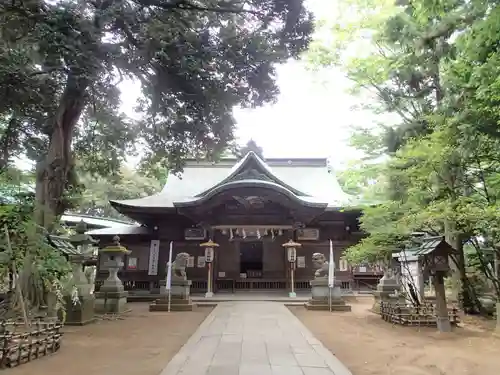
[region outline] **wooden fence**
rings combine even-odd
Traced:
[[[7,368],[14,367],[45,355],[56,352],[60,349],[62,333],[62,323],[58,323],[38,321],[32,322],[28,329],[23,322],[11,321],[2,321],[0,324],[0,343],[1,347],[0,356],[0,368]]]
[[[410,306],[400,303],[381,301],[380,306],[380,314],[383,320],[395,324],[411,326],[420,326],[435,327],[437,326],[435,309],[434,305],[430,303],[426,303],[421,306],[417,307]],[[456,325],[459,323],[458,310],[455,308],[450,308],[448,314],[451,324]]]

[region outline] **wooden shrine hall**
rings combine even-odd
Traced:
[[[344,193],[325,159],[262,159],[252,151],[240,160],[225,157],[216,163],[189,160],[181,177],[171,175],[162,191],[155,195],[137,199],[110,202],[115,209],[140,224],[98,229],[88,232],[104,246],[111,243],[114,236],[119,235],[121,244],[132,251],[125,258],[124,267],[119,274],[127,289],[132,293],[159,293],[159,283],[166,275],[170,242],[173,241],[173,253],[187,252],[190,256],[186,271],[194,292],[205,292],[208,276],[205,258],[205,250],[199,245],[209,239],[219,244],[215,251],[211,269],[214,292],[248,290],[287,290],[291,288],[290,275],[290,264],[282,244],[292,239],[302,245],[296,253],[294,290],[309,289],[309,280],[313,278],[312,253],[319,252],[329,255],[329,239],[333,240],[336,269],[336,277],[342,281],[342,287],[348,289],[367,284],[375,285],[382,274],[368,267],[351,268],[342,257],[343,251],[361,238],[358,222],[360,210],[348,209],[352,198]],[[97,284],[106,277],[106,272],[97,271]]]

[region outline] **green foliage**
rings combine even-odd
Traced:
[[[33,181],[33,177],[31,173],[22,171],[12,167],[9,167],[0,172],[0,204],[11,203],[15,202],[17,198],[23,194],[26,194],[32,191]]]
[[[360,197],[362,202],[371,203],[379,202],[380,200],[385,199],[385,188],[386,180],[382,166],[378,163],[367,163],[361,160],[356,160],[349,164],[346,169],[341,170],[337,172],[337,178],[344,191],[349,194]]]
[[[75,208],[71,212],[75,213],[117,219],[130,220],[117,212],[110,204],[108,200],[119,200],[134,199],[152,195],[159,192],[163,186],[161,182],[153,178],[146,177],[137,172],[123,167],[120,174],[106,178],[96,178],[89,174],[82,174],[81,179],[81,183],[86,187],[78,198],[78,203]]]
[[[392,253],[403,249],[411,234],[406,226],[400,220],[403,216],[405,212],[396,202],[388,202],[365,208],[361,220],[361,229],[371,235],[362,239],[359,243],[354,246],[350,247],[346,253],[346,257],[351,264],[373,263],[382,260],[389,260]]]
[[[19,194],[12,196],[14,201],[0,206],[0,259],[0,278],[10,281],[9,285],[3,285],[2,289],[9,291],[13,286],[14,275],[18,274],[18,281],[28,310],[36,311],[47,303],[47,292],[60,296],[56,309],[62,308],[62,294],[67,286],[67,280],[71,270],[69,263],[60,251],[48,245],[44,232],[33,222],[34,198],[32,194]],[[11,304],[7,312],[8,316],[20,315],[20,300],[14,292],[16,297],[10,300]]]
[[[139,143],[146,158],[155,160],[176,171],[181,168],[183,157],[220,153],[233,136],[232,108],[237,105],[257,106],[274,101],[278,92],[274,79],[274,63],[280,63],[298,55],[307,47],[312,29],[311,16],[304,8],[302,0],[199,1],[78,1],[43,1],[33,4],[15,0],[0,4],[0,40],[0,142],[3,165],[25,152],[36,161],[44,154],[56,128],[71,125],[57,122],[57,111],[67,112],[83,120],[74,125],[73,150],[89,172],[106,175],[111,171],[118,171],[125,156]],[[119,84],[124,78],[138,80],[143,94],[138,106],[143,115],[141,121],[132,121],[119,112]]]
[[[127,155],[141,151],[144,165],[159,166],[174,173],[181,170],[186,157],[218,157],[233,139],[234,119],[231,112],[235,106],[252,107],[274,102],[279,91],[275,81],[275,65],[298,56],[308,45],[312,29],[312,17],[300,0],[198,1],[194,0],[74,1],[67,0],[30,2],[15,0],[0,3],[0,169],[9,166],[16,156],[25,156],[37,162],[37,197],[38,201],[37,222],[46,227],[71,204],[64,194],[77,192],[79,185],[74,168],[76,160],[89,174],[107,176],[119,171]],[[141,120],[130,119],[120,112],[119,84],[126,79],[140,84],[140,98],[137,105]]]
[[[353,0],[340,4],[345,11],[350,7],[351,12],[339,11],[336,18],[323,23],[331,32],[330,42],[318,41],[307,56],[312,65],[339,66],[353,83],[353,94],[371,95],[374,100],[368,105],[377,113],[395,113],[399,118],[395,125],[384,125],[374,130],[357,130],[352,143],[372,161],[382,153],[386,154],[386,160],[349,172],[344,184],[362,195],[372,194],[372,190],[364,188],[366,180],[373,179],[373,169],[382,174],[375,179],[382,182],[379,196],[385,203],[364,210],[360,226],[370,235],[359,244],[349,249],[348,256],[353,263],[387,258],[391,252],[403,248],[414,231],[445,235],[454,248],[453,256],[459,273],[464,301],[473,301],[467,283],[463,244],[482,238],[500,260],[498,209],[500,161],[498,155],[500,134],[498,113],[500,50],[498,44],[500,7],[495,2],[435,1],[422,0],[396,3],[382,0],[358,1]],[[490,281],[500,297],[499,270],[489,273],[481,263],[481,275]],[[478,258],[484,263],[481,247],[477,247]]]

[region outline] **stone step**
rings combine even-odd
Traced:
[[[172,304],[170,307],[170,311],[192,311],[193,309],[193,305],[191,304],[185,305],[187,304]],[[158,304],[152,303],[154,304],[150,304],[149,308],[149,312],[168,311],[168,304]]]
[[[331,307],[327,304],[312,304],[308,302],[304,304],[304,305],[307,310],[318,311],[329,311]],[[349,305],[344,305],[340,304],[333,305],[332,303],[331,310],[333,311],[337,311],[350,312],[351,310],[351,306]]]
[[[189,299],[185,299],[173,298],[170,300],[170,304],[185,305],[190,304],[193,302]],[[160,305],[168,305],[169,301],[168,302],[168,298],[161,298],[155,300],[155,304]]]
[[[308,303],[314,305],[329,305],[330,303],[333,305],[345,305],[346,303],[344,300],[334,299],[331,300],[331,302],[327,299],[312,299],[307,302]]]

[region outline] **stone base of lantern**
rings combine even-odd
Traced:
[[[179,280],[173,279],[171,283],[170,311],[193,311],[193,305],[190,296],[190,289],[192,282],[191,280]],[[166,281],[162,280],[160,283],[160,289],[161,297],[155,300],[149,307],[149,311],[153,312],[156,311],[168,311],[168,292],[166,289]]]
[[[494,336],[498,338],[500,338],[500,302],[496,303],[496,328],[493,333]]]
[[[193,306],[191,299],[184,299],[177,297],[172,296],[170,303],[170,311],[193,311]],[[149,307],[149,312],[162,311],[168,311],[168,297],[164,298],[160,298],[155,300]]]
[[[114,314],[120,314],[126,312],[130,310],[127,306],[127,300],[128,292],[124,291],[101,291],[96,293],[95,294],[95,312],[101,314],[111,313]]]
[[[328,278],[323,278],[312,280],[310,282],[312,294],[312,298],[307,302],[305,304],[306,309],[311,310],[322,310],[329,311],[331,306],[331,311],[351,311],[351,306],[346,304],[342,297],[341,293],[340,282],[336,281],[331,291],[328,285]],[[331,293],[331,299],[330,296],[330,291]]]
[[[400,290],[400,286],[395,279],[391,278],[386,279],[382,278],[377,286],[377,288],[374,293],[374,303],[371,310],[376,314],[380,314],[380,305],[381,301],[396,301],[399,299],[393,295],[395,292]]]
[[[93,294],[88,296],[82,296],[78,298],[78,301],[74,301],[69,295],[64,298],[65,302],[65,311],[66,315],[65,320],[65,325],[76,326],[86,325],[95,321],[95,299]]]

